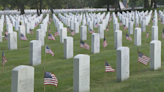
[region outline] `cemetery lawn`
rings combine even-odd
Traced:
[[[125,39],[126,37],[126,33],[128,33],[128,29],[123,31],[123,26],[119,26],[123,33],[122,38],[123,41],[122,45],[130,48],[130,78],[123,82],[117,82],[116,77],[116,72],[112,72],[106,73],[106,92],[163,92],[164,90],[163,85],[164,87],[164,57],[161,57],[161,68],[155,71],[151,71],[149,68],[149,64],[146,66],[142,64],[137,62],[138,58],[137,47],[139,51],[148,56],[150,56],[150,50],[151,32],[152,28],[149,26],[146,27],[146,32],[142,32],[142,46],[134,46],[134,35],[130,35],[133,41],[129,41]],[[47,92],[73,92],[73,58],[69,59],[64,59],[63,49],[63,45],[60,41],[60,37],[58,36],[55,37],[56,41],[49,40],[47,35],[45,38],[45,42],[51,49],[55,55],[53,58],[51,54],[45,54],[45,46],[42,46],[42,62],[40,65],[34,66],[35,70],[34,92],[44,92],[44,68],[45,66],[45,71],[50,72],[55,74],[58,80],[58,87],[50,85],[45,86]],[[86,54],[90,55],[90,92],[105,92],[105,71],[104,58],[112,67],[112,68],[116,69],[116,51],[114,48],[114,33],[112,20],[110,23],[109,30],[107,33],[105,30],[105,37],[108,45],[104,50],[103,45],[103,39],[101,39],[100,47],[101,49],[100,53],[96,54],[91,54],[91,50],[86,50],[80,47],[80,33],[76,34],[73,38],[74,42],[74,56],[78,54]],[[21,41],[17,38],[18,44],[18,50],[7,50],[7,41],[3,37],[3,42],[0,43],[0,49],[4,48],[5,55],[8,62],[4,66],[4,71],[2,72],[3,68],[0,65],[0,92],[11,92],[11,79],[12,69],[20,65],[29,65],[29,42],[36,39],[36,30],[40,27],[38,26],[33,30],[34,34],[26,34],[28,41]],[[164,40],[162,37],[163,26],[158,19],[158,37],[162,44],[162,48],[161,55],[164,56]],[[54,35],[56,28],[52,20],[51,23],[47,28],[51,27],[51,33]],[[87,40],[83,42],[86,42],[91,48],[91,35],[88,31],[87,36]],[[149,32],[149,36],[150,37],[146,38],[146,33]],[[98,33],[98,27],[93,29]],[[70,30],[66,33],[70,36]],[[152,20],[149,24],[153,25]],[[4,25],[4,30],[6,29],[6,25]],[[2,53],[1,49],[0,53]],[[4,31],[3,34],[4,36]],[[47,34],[48,35],[48,31]]]

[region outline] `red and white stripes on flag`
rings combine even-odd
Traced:
[[[6,60],[5,55],[3,51],[2,52],[2,65],[3,65],[7,62],[7,58]]]
[[[109,28],[107,28],[106,31],[109,31]]]
[[[97,28],[98,27],[98,23],[95,23],[95,27]]]
[[[164,30],[163,28],[162,38],[164,38]]]
[[[112,68],[111,65],[109,65],[105,60],[105,72],[115,72],[115,69]]]
[[[27,40],[25,41],[29,40],[25,37],[27,36],[24,36],[22,33],[20,39],[21,40]]]
[[[95,32],[94,30],[90,29],[90,31],[89,31],[91,34]]]
[[[149,34],[147,31],[146,37],[148,38]]]
[[[71,35],[74,36],[75,35],[75,31],[71,31]]]
[[[126,30],[127,28],[124,24],[123,30]]]
[[[53,35],[49,34],[48,37],[49,40],[55,40],[55,39]]]
[[[86,43],[81,40],[80,43],[80,48],[83,48],[89,50],[90,48],[90,46]]]
[[[126,38],[127,40],[132,41],[132,38],[127,34],[126,33]]]
[[[54,35],[56,36],[59,35],[58,31],[56,31]]]
[[[103,45],[104,49],[107,45],[107,43],[105,37],[104,38]]]
[[[147,65],[150,59],[150,58],[138,51],[138,62],[143,63],[141,64]]]
[[[55,75],[49,72],[45,72],[44,81],[44,85],[53,85],[57,87],[58,81]]]
[[[46,45],[46,51],[45,52],[52,55],[53,57],[54,55],[54,54],[50,48]]]

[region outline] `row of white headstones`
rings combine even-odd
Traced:
[[[117,80],[119,81],[123,81],[129,78],[129,68],[130,62],[129,64],[130,52],[129,47],[126,47],[122,46],[122,32],[119,28],[118,20],[115,14],[113,12],[113,21],[115,28],[114,26],[115,35],[114,33],[115,39],[115,49],[117,49]],[[74,65],[73,80],[73,90],[77,92],[84,91],[88,92],[90,89],[90,55],[79,54],[74,57]],[[61,16],[63,15],[59,14],[59,20],[54,14],[53,16],[53,20],[57,28],[60,35],[60,42],[65,44],[64,45],[64,58],[68,59],[73,57],[73,38],[67,36],[67,28],[63,27],[63,23],[69,26],[70,23],[70,25],[71,30],[73,30],[78,33],[75,26],[78,26],[76,25],[80,20],[81,15],[83,14],[75,16],[71,14],[70,15],[64,14],[66,16]],[[26,90],[29,92],[34,90],[34,68],[31,66],[24,66],[22,65],[17,67],[12,70],[12,92],[16,92],[14,90],[18,92],[22,92],[22,90]],[[152,33],[152,40],[150,43],[150,69],[155,70],[161,67],[161,41],[158,41],[158,27],[156,26],[157,16],[155,11],[155,17],[153,22]],[[45,32],[38,28],[37,33],[41,38],[30,42],[30,65],[37,65],[41,63],[41,48],[44,44],[43,38],[42,40],[40,39],[45,37]],[[105,18],[101,20],[103,24],[99,24],[99,20],[97,17],[96,20],[99,25],[98,27],[99,33],[93,33],[92,36],[92,50],[91,48],[92,53],[99,53],[100,51],[100,41],[102,32],[104,36],[104,31],[108,23],[108,21],[110,17],[110,13],[108,13]],[[135,28],[134,40],[134,45],[139,46],[141,45],[141,32],[145,32],[142,30],[145,29],[146,25],[146,21],[150,21],[149,15],[151,15],[152,11],[148,14],[147,10],[146,12],[140,12],[142,13],[136,12],[135,18],[138,15],[143,14],[143,15],[146,19],[141,21],[142,28]],[[125,24],[129,23],[127,27],[133,31],[133,25],[129,25],[133,21],[127,21],[127,17],[128,19],[130,14],[134,16],[134,12],[129,13],[118,13],[118,17],[122,20],[123,24],[124,24],[123,20],[126,19]],[[81,39],[84,40],[88,40],[86,39],[88,38],[84,39],[82,38],[87,35],[86,20],[84,14],[81,29]],[[89,17],[92,16],[96,16],[96,14],[86,14],[88,22],[87,21],[88,27],[88,32],[92,27],[93,29],[93,19]],[[97,14],[98,17],[102,15]],[[64,21],[62,23],[60,20]],[[104,13],[102,14],[104,17]],[[78,17],[77,19],[75,18]],[[79,19],[78,21],[76,20]]]

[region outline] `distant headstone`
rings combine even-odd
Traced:
[[[12,33],[8,33],[8,49],[10,50],[17,49],[17,32],[10,32]]]
[[[119,23],[115,23],[114,26],[114,31],[119,30]]]
[[[133,34],[133,23],[134,22],[130,21],[129,22],[128,34]]]
[[[140,46],[141,44],[141,36],[142,38],[141,33],[141,28],[135,28],[134,41],[134,45],[136,46]]]
[[[73,66],[73,92],[90,92],[90,56],[88,55],[83,54],[79,54],[74,57]]]
[[[142,20],[141,25],[141,31],[144,32],[146,31],[146,24],[145,20]]]
[[[152,26],[152,40],[158,40],[158,26]]]
[[[72,37],[68,37],[68,36],[64,38],[64,58],[67,59],[74,57],[73,56],[73,38]]]
[[[81,40],[87,40],[87,27],[83,25],[84,26],[81,26],[80,36]]]
[[[93,54],[101,52],[100,51],[100,37],[98,36],[101,36],[97,33],[93,33],[92,35],[92,39],[91,46],[91,48],[92,46],[91,51]]]
[[[115,49],[116,49],[122,46],[122,31],[121,30],[117,30],[114,32],[115,42]]]
[[[34,40],[30,41],[30,65],[32,65],[32,66],[41,64],[41,41],[39,40]]]
[[[99,24],[98,28],[98,32],[100,35],[100,39],[103,39],[104,37],[104,35],[103,24]]]
[[[153,70],[157,70],[157,69],[161,68],[161,41],[155,40],[154,40],[150,42],[150,69]]]
[[[26,36],[25,27],[24,25],[20,25],[19,28],[19,40],[21,36],[22,33],[25,37]]]
[[[40,40],[41,41],[41,45],[44,46],[44,36],[45,32],[43,30],[39,29],[37,29],[36,34],[36,40]]]
[[[22,65],[15,67],[12,71],[12,75],[11,88],[11,92],[34,92],[34,68],[31,66]]]
[[[123,81],[128,79],[130,74],[130,68],[129,70],[130,66],[129,68],[130,64],[129,59],[130,57],[129,56],[130,52],[128,47],[119,47],[117,50],[117,67],[116,65],[117,69],[117,73],[116,71],[117,79],[119,81]]]
[[[60,43],[64,43],[64,38],[67,37],[67,27],[66,29],[65,27],[61,29],[60,32]]]
[[[28,21],[26,24],[26,33],[29,33],[30,27],[30,25]]]
[[[74,23],[74,29],[75,33],[79,33],[79,22],[75,22],[77,23]]]
[[[15,21],[15,30],[18,31],[19,29],[19,21]]]

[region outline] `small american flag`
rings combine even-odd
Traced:
[[[31,30],[30,28],[30,33],[33,34],[32,28]]]
[[[81,40],[80,43],[80,48],[83,48],[89,50],[90,48],[90,46],[86,43]]]
[[[22,33],[20,39],[21,40],[29,40],[25,37],[27,36],[24,36]]]
[[[75,35],[75,31],[71,30],[71,35],[74,36]]]
[[[150,58],[138,51],[138,62],[143,63],[141,64],[147,65],[150,59]]]
[[[90,29],[90,31],[89,31],[91,34],[95,32],[94,30]]]
[[[9,32],[5,31],[5,38],[7,41],[8,37],[8,33]]]
[[[67,31],[70,31],[69,27],[67,27]]]
[[[164,30],[163,28],[162,38],[164,38]]]
[[[55,75],[49,72],[46,72],[45,70],[44,79],[44,85],[53,85],[57,87],[58,81]]]
[[[150,24],[149,22],[149,26],[152,26]]]
[[[162,20],[161,19],[161,24],[164,24]]]
[[[51,24],[50,20],[48,23]]]
[[[126,30],[127,28],[124,24],[123,30]]]
[[[107,27],[106,31],[109,31],[109,28]]]
[[[149,34],[147,31],[146,37],[148,38]]]
[[[2,65],[4,65],[7,61],[7,59],[5,57],[4,51],[2,51]]]
[[[50,48],[46,45],[46,53],[52,54],[53,57],[54,55],[54,54]]]
[[[158,19],[161,20],[161,18]]]
[[[59,35],[58,31],[56,29],[55,35],[54,33],[55,36]]]
[[[126,33],[126,38],[127,40],[132,41],[132,38],[127,34]]]
[[[54,36],[53,35],[49,33],[48,38],[50,40],[55,40]]]
[[[49,34],[51,31],[49,26],[49,28]]]
[[[108,64],[105,60],[105,72],[115,72],[115,70],[110,66],[112,65]]]
[[[105,37],[104,38],[103,45],[104,49],[107,45],[107,43]]]
[[[95,23],[95,27],[97,28],[98,27],[98,23]]]
[[[139,27],[138,22],[136,27]]]
[[[35,23],[35,28],[37,25],[37,23]]]
[[[120,21],[120,25],[122,25],[122,21]]]

